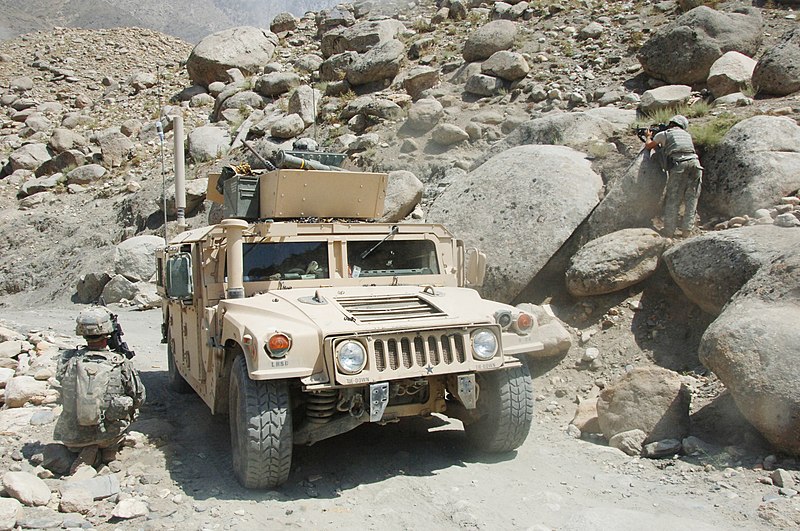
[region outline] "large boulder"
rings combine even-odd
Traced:
[[[439,83],[440,79],[439,70],[437,69],[425,66],[421,66],[413,68],[406,73],[402,81],[403,87],[412,98],[416,99],[422,96],[423,92],[433,87]]]
[[[597,114],[581,112],[572,112],[549,115],[524,122],[514,129],[506,138],[492,146],[488,153],[481,161],[485,161],[488,157],[506,150],[515,146],[531,144],[563,145],[577,149],[583,149],[592,144],[607,142],[618,132],[619,127],[613,123]]]
[[[608,440],[620,433],[638,429],[647,434],[645,443],[669,439],[681,439],[689,433],[689,407],[692,394],[678,373],[659,367],[651,368],[635,368],[624,375],[621,379],[606,387],[601,391],[597,404],[598,421],[603,434]]]
[[[292,31],[297,28],[297,20],[295,16],[288,12],[282,12],[274,17],[270,24],[270,31],[276,34]]]
[[[505,90],[505,84],[502,79],[494,76],[483,74],[474,74],[467,79],[464,88],[465,92],[479,96],[483,96],[488,97],[498,95]]]
[[[781,451],[800,455],[800,375],[797,345],[800,339],[800,264],[800,230],[767,225],[740,228],[687,241],[665,256],[673,276],[684,291],[700,305],[721,313],[705,332],[698,349],[701,362],[716,374],[730,392],[744,417]]]
[[[77,303],[87,304],[96,302],[102,294],[102,290],[112,277],[106,272],[99,273],[90,273],[81,276],[76,286],[76,293],[75,298]]]
[[[10,341],[6,341],[0,342],[0,358],[15,358],[21,353],[26,350],[29,345],[25,340],[12,340]]]
[[[396,222],[402,220],[412,212],[417,204],[421,201],[424,190],[424,184],[411,172],[404,170],[397,170],[389,173],[386,194],[384,202],[384,210],[380,221],[385,222]]]
[[[306,127],[304,120],[299,114],[294,113],[285,116],[277,120],[272,126],[269,133],[274,137],[282,139],[290,139],[302,133]]]
[[[17,194],[18,198],[26,197],[34,194],[51,190],[66,182],[66,177],[61,173],[29,179],[22,183]]]
[[[366,117],[389,120],[397,120],[402,117],[403,111],[401,107],[389,99],[374,97],[376,96],[362,96],[354,100],[347,104],[340,114],[340,116],[343,120],[347,120],[357,115],[362,115]]]
[[[119,480],[115,474],[109,474],[96,476],[88,479],[69,478],[60,485],[60,490],[62,493],[70,489],[77,488],[85,490],[89,492],[95,501],[105,499],[116,495],[120,493],[120,487]]]
[[[593,171],[585,155],[567,147],[547,145],[531,145],[513,148],[493,157],[468,175],[451,184],[430,206],[428,221],[444,223],[470,246],[476,246],[487,252],[488,270],[482,292],[491,298],[503,302],[511,302],[529,283],[597,204],[602,184],[601,178]]]
[[[265,100],[261,95],[254,91],[248,90],[244,90],[227,98],[220,104],[219,109],[221,111],[229,109],[245,109],[249,107],[253,109],[263,109],[266,104]]]
[[[52,158],[52,157],[45,144],[34,143],[24,145],[12,152],[9,158],[10,169],[12,173],[20,169],[31,170],[36,170],[39,166]]]
[[[9,328],[3,327],[5,326],[0,326],[0,342],[10,341],[15,340],[24,340],[25,336],[16,331]]]
[[[321,63],[319,70],[321,81],[338,81],[343,80],[346,76],[347,71],[351,64],[355,62],[359,55],[358,53],[351,51],[331,56]]]
[[[318,30],[318,35],[323,35],[340,27],[346,27],[353,26],[356,22],[355,16],[352,5],[344,4],[340,4],[331,8],[322,10],[317,13],[315,20]]]
[[[306,127],[310,126],[315,122],[322,97],[321,91],[313,88],[309,85],[301,85],[294,91],[289,99],[288,108],[288,114],[298,114],[302,119]]]
[[[670,83],[691,85],[706,82],[711,65],[727,51],[737,51],[752,57],[758,52],[762,39],[762,28],[763,22],[759,11],[754,8],[744,8],[734,13],[723,13],[705,6],[700,6],[685,13],[672,22],[659,29],[640,49],[637,57],[647,75]]]
[[[526,77],[530,70],[530,66],[525,58],[522,54],[505,50],[500,50],[491,55],[487,60],[482,63],[481,68],[482,73],[488,75],[498,77],[508,81],[514,81]]]
[[[432,129],[444,115],[444,108],[438,100],[431,98],[425,98],[417,101],[409,108],[407,121],[404,126],[410,129],[421,133]]]
[[[797,346],[800,342],[800,262],[800,230],[789,228],[784,230],[788,239],[776,243],[775,256],[766,264],[741,288],[719,316],[706,330],[699,348],[699,359],[716,374],[733,396],[740,411],[779,451],[800,455],[800,363]],[[771,233],[765,233],[767,239]]]
[[[31,376],[15,376],[6,384],[5,391],[5,403],[7,408],[16,408],[23,407],[29,403],[41,403],[47,394],[48,388],[47,382],[37,380]]]
[[[735,51],[729,51],[712,64],[707,82],[708,88],[716,98],[734,93],[741,92],[751,85],[754,69],[757,64],[755,60],[745,55]]]
[[[207,125],[196,128],[189,133],[187,142],[189,155],[192,160],[197,163],[215,160],[226,154],[230,148],[231,140],[230,132],[227,127],[219,127],[212,125]]]
[[[55,153],[59,153],[78,147],[82,147],[88,144],[84,136],[70,129],[64,128],[63,127],[54,129],[49,141],[49,145]]]
[[[752,82],[759,92],[781,96],[787,95],[800,90],[800,29],[796,27],[782,35],[779,43],[772,48],[766,51],[758,61],[752,74]]]
[[[76,149],[72,149],[60,153],[53,158],[49,159],[38,167],[35,172],[36,176],[40,177],[52,175],[56,173],[67,173],[83,165],[86,160],[86,156],[80,151]]]
[[[375,47],[400,36],[406,29],[401,21],[394,19],[384,19],[380,20],[359,22],[349,27],[339,28],[323,35],[321,42],[321,52],[325,58],[348,51],[354,51],[358,53],[365,53]]]
[[[272,59],[275,49],[278,44],[278,37],[274,34],[259,28],[243,26],[223,30],[210,35],[201,40],[193,49],[187,61],[187,71],[192,82],[198,85],[207,86],[216,81],[227,81],[229,77],[228,70],[232,68],[237,68],[245,75],[253,75]]]
[[[645,91],[642,95],[640,102],[640,111],[644,114],[651,114],[663,109],[674,109],[686,103],[691,96],[691,87],[684,85],[668,85]]]
[[[482,61],[488,58],[498,51],[511,49],[513,47],[515,38],[517,33],[517,27],[516,23],[506,20],[494,20],[482,26],[473,32],[468,36],[463,48],[462,55],[466,62],[471,62]]]
[[[111,279],[103,288],[102,295],[104,302],[111,304],[126,301],[131,301],[140,293],[139,286],[140,282],[135,282],[130,280],[123,275],[114,275]]]
[[[293,72],[271,72],[258,78],[254,87],[256,92],[268,97],[279,96],[292,90],[300,85],[302,81],[299,75]]]
[[[795,231],[771,225],[757,225],[707,234],[689,239],[671,247],[662,256],[674,281],[689,299],[711,315],[718,315],[739,290],[765,265],[793,244],[796,239]]]
[[[319,70],[324,59],[319,55],[315,53],[300,55],[292,64],[297,71],[307,74],[314,74]]]
[[[655,272],[661,255],[669,241],[651,229],[643,228],[631,228],[615,232],[591,241],[585,245],[572,257],[569,268],[566,272],[566,282],[568,290],[573,296],[590,296],[610,293],[624,289],[645,279]]]
[[[431,132],[431,140],[441,146],[452,146],[469,140],[469,134],[462,128],[454,124],[438,124]]]
[[[356,86],[384,80],[391,80],[399,73],[401,61],[405,54],[405,47],[399,40],[391,39],[358,56],[347,70],[346,79],[351,85]]]
[[[186,216],[193,216],[206,199],[208,184],[208,178],[198,178],[185,180],[185,212]],[[166,203],[167,213],[170,218],[175,218],[177,215],[174,187],[168,187],[166,197]],[[158,206],[163,209],[163,197],[159,202]]]
[[[149,281],[156,272],[155,251],[165,246],[165,240],[159,236],[149,235],[141,235],[125,240],[116,246],[114,256],[114,270],[118,275],[122,275],[133,281]]]
[[[27,472],[12,472],[5,473],[2,479],[2,483],[5,490],[10,496],[16,499],[26,506],[44,506],[50,501],[51,495],[50,489],[44,481],[36,476]]]
[[[12,368],[0,367],[0,389],[4,389],[14,376],[16,371]]]
[[[743,120],[731,128],[716,148],[702,160],[705,167],[703,189],[705,201],[726,217],[753,215],[756,209],[771,207],[779,203],[781,198],[792,193],[800,187],[800,128],[794,120],[786,117],[768,116],[762,115]]]
[[[17,521],[22,518],[23,513],[22,508],[22,504],[17,500],[13,498],[4,498],[0,498],[0,531],[10,531],[16,528]]]
[[[74,169],[67,174],[67,183],[83,185],[91,184],[100,180],[106,175],[107,171],[104,167],[98,164],[88,164]]]
[[[99,136],[98,140],[100,147],[104,166],[109,169],[119,167],[132,158],[135,152],[135,145],[129,138],[119,131],[108,131]]]
[[[590,240],[626,228],[651,227],[653,218],[662,215],[661,200],[666,182],[666,176],[657,160],[651,157],[650,152],[643,149],[623,174],[607,184],[606,194],[597,208],[593,211],[586,224],[586,235]]]

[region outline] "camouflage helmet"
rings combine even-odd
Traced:
[[[110,313],[106,309],[99,307],[94,307],[81,311],[76,319],[76,334],[86,337],[89,336],[98,336],[111,334],[113,331],[113,325]]]
[[[685,116],[681,115],[674,115],[670,120],[669,124],[674,124],[684,130],[687,130],[689,124],[688,120]]]

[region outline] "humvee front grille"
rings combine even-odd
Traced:
[[[441,310],[425,300],[415,295],[397,296],[355,297],[340,297],[335,299],[347,313],[359,321],[368,322],[419,319],[446,315]]]
[[[451,330],[388,336],[378,336],[373,338],[373,346],[375,358],[375,365],[378,372],[417,368],[436,367],[442,364],[446,365],[461,364],[465,363],[467,358],[467,346],[469,342],[468,332],[460,330],[455,332]]]

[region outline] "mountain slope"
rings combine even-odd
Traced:
[[[178,37],[191,42],[197,42],[206,35],[226,28],[241,25],[267,27],[276,14],[287,11],[299,16],[308,11],[317,11],[335,4],[334,0],[278,0],[168,0],[164,1],[150,0],[4,0],[0,16],[0,40],[35,31],[50,29],[54,27],[69,27],[93,29],[117,27],[140,27],[152,29]]]

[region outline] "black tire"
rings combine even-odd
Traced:
[[[292,420],[288,387],[285,381],[255,381],[250,379],[244,356],[240,353],[233,362],[230,375],[229,418],[230,425],[233,469],[238,480],[245,488],[260,489],[276,487],[287,480],[290,471],[293,445]]]
[[[173,391],[182,394],[192,393],[193,389],[178,371],[175,361],[171,343],[168,339],[167,346],[167,362],[168,366],[167,370],[168,374],[168,388]]]
[[[529,432],[532,420],[534,399],[532,379],[527,365],[524,361],[521,366],[509,369],[478,373],[477,380],[479,391],[477,406],[477,420],[464,426],[466,435],[473,446],[482,451],[494,453],[510,452],[523,444]]]

